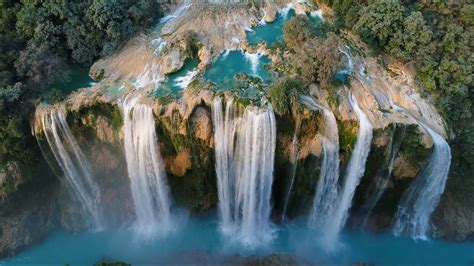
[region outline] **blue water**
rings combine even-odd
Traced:
[[[70,78],[68,82],[60,83],[56,84],[57,87],[61,89],[64,93],[71,93],[71,92],[81,88],[89,87],[95,84],[95,81],[89,76],[89,72],[87,69],[83,69],[77,68],[78,69],[71,70],[69,76]]]
[[[238,83],[234,76],[240,73],[244,73],[250,76],[258,78],[265,82],[270,80],[270,76],[265,66],[271,61],[267,56],[263,55],[259,58],[257,67],[253,68],[251,62],[242,51],[232,50],[233,51],[228,51],[220,55],[214,63],[208,68],[204,74],[204,78],[212,82],[220,89],[230,89],[236,87]]]
[[[274,22],[270,23],[263,24],[253,28],[252,31],[247,31],[247,39],[250,44],[255,45],[259,44],[260,42],[265,41],[269,47],[275,43],[283,43],[283,36],[284,26],[287,21],[292,18],[295,14],[294,10],[290,10],[286,16],[279,14],[276,18]]]
[[[155,96],[160,97],[168,95],[174,96],[178,96],[182,93],[185,88],[181,84],[180,86],[179,80],[187,75],[197,67],[199,63],[199,59],[191,59],[187,60],[181,69],[167,76],[166,80],[158,86],[155,92]]]
[[[90,77],[87,69],[78,68],[74,68],[67,71],[68,79],[61,82],[58,82],[52,85],[49,90],[44,91],[41,96],[44,101],[49,102],[54,102],[55,100],[59,100],[63,98],[73,92],[81,88],[84,88],[92,86],[95,84],[95,81]]]
[[[184,221],[182,226],[164,237],[159,237],[153,240],[145,240],[137,238],[132,231],[126,229],[94,233],[87,233],[71,234],[59,231],[51,235],[42,242],[29,248],[15,257],[1,262],[0,264],[7,264],[20,263],[25,264],[36,263],[53,264],[62,265],[66,263],[77,264],[93,264],[102,260],[119,261],[136,264],[184,261],[186,254],[197,253],[211,254],[215,258],[223,258],[239,254],[243,256],[256,255],[266,255],[274,253],[286,253],[310,263],[350,264],[359,262],[381,264],[452,264],[471,265],[474,261],[474,243],[452,243],[438,240],[424,241],[415,241],[409,238],[397,237],[390,234],[373,234],[361,232],[343,232],[341,236],[341,242],[336,251],[328,252],[316,233],[307,229],[305,223],[293,222],[276,228],[275,240],[268,246],[253,250],[237,245],[230,239],[224,238],[219,234],[217,217],[209,217],[200,219],[191,219]],[[192,257],[188,260],[193,261]]]

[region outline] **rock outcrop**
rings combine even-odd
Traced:
[[[211,110],[213,98],[218,94],[229,99],[233,97],[232,92],[216,92],[211,84],[198,80],[192,89],[186,89],[178,99],[156,98],[152,93],[157,83],[183,66],[186,59],[194,56],[200,59],[198,77],[221,52],[228,49],[245,49],[267,53],[275,64],[285,60],[285,54],[278,55],[263,45],[252,47],[247,43],[245,30],[262,20],[269,22],[275,19],[276,11],[287,5],[267,0],[261,13],[257,7],[238,3],[230,5],[209,5],[194,3],[179,16],[160,26],[161,30],[138,36],[128,42],[117,54],[98,60],[91,69],[91,73],[102,78],[98,85],[72,93],[65,101],[52,105],[38,105],[33,125],[33,131],[61,180],[61,172],[52,159],[44,139],[41,116],[53,109],[61,109],[65,114],[74,136],[90,161],[102,195],[108,223],[111,227],[131,223],[134,213],[123,145],[123,128],[120,102],[129,94],[140,97],[142,102],[153,108],[160,151],[163,158],[172,196],[176,206],[188,208],[195,214],[205,212],[217,205],[217,197],[212,116]],[[393,161],[393,171],[387,189],[375,207],[368,223],[372,229],[383,230],[390,228],[400,197],[425,164],[432,148],[432,141],[424,129],[418,125],[420,120],[447,138],[443,120],[429,100],[420,96],[422,92],[414,80],[412,70],[396,62],[382,62],[369,56],[366,47],[352,33],[345,33],[348,47],[340,47],[351,61],[351,83],[333,91],[324,90],[314,83],[309,88],[310,96],[335,114],[338,125],[340,149],[341,171],[344,172],[356,140],[358,120],[349,102],[351,92],[374,127],[374,135],[364,177],[356,191],[350,224],[358,226],[362,206],[366,203],[368,190],[381,171],[386,171],[389,166],[385,163],[392,137],[403,131],[400,148]],[[299,105],[297,111],[277,116],[277,139],[273,193],[274,221],[279,222],[293,167],[295,167],[295,181],[289,195],[287,214],[290,218],[307,213],[312,203],[320,171],[322,155],[321,136],[322,113]],[[14,203],[16,196],[7,199],[0,212],[0,255],[8,255],[40,238],[58,226],[70,230],[80,230],[82,221],[76,204],[67,191],[55,180],[28,197],[21,206]],[[472,218],[473,212],[462,206],[451,206],[448,193],[436,217],[436,224],[446,228],[439,236],[460,239],[466,238],[473,229]],[[248,260],[251,264],[294,263],[290,258],[275,256]],[[4,170],[0,175],[0,185],[21,183],[25,179]],[[297,13],[310,13],[315,8],[305,3],[295,3]],[[298,156],[295,162],[291,160],[294,135],[297,139]],[[395,111],[394,106],[403,107],[407,112]],[[9,212],[16,208],[22,209],[13,215]],[[52,195],[48,194],[50,189],[55,190]],[[262,95],[266,88],[262,85]]]

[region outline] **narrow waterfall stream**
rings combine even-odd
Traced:
[[[364,112],[359,107],[354,96],[350,93],[349,100],[351,105],[358,117],[359,121],[359,128],[357,136],[357,140],[347,167],[344,184],[339,195],[339,202],[331,218],[326,234],[327,240],[330,247],[335,244],[339,233],[347,221],[348,215],[356,188],[359,184],[362,177],[365,171],[365,166],[371,146],[372,137],[373,133],[371,124]]]
[[[139,98],[130,98],[127,96],[122,104],[124,124],[124,142],[128,173],[130,180],[136,215],[136,230],[145,234],[158,232],[165,233],[170,229],[172,225],[170,208],[171,204],[170,194],[166,178],[166,174],[158,146],[153,113],[151,107],[139,103]]]
[[[404,193],[399,203],[394,230],[395,235],[406,234],[415,238],[426,239],[430,228],[430,221],[431,215],[437,206],[444,191],[449,172],[451,161],[451,151],[449,145],[442,136],[425,124],[417,120],[420,126],[424,128],[433,140],[433,151],[430,157],[428,164],[416,178]],[[408,114],[413,117],[409,112],[402,108],[394,105],[394,110],[399,110],[404,111]]]
[[[94,229],[102,229],[104,226],[100,204],[101,199],[99,187],[95,182],[90,165],[73,136],[71,131],[67,123],[63,112],[58,110],[51,110],[50,112],[44,113],[41,119],[44,134],[55,158],[64,173],[67,183],[74,194],[81,204],[89,219],[89,221]]]
[[[214,129],[216,164],[216,172],[218,179],[219,212],[220,216],[220,228],[223,233],[236,239],[243,244],[249,246],[256,246],[267,243],[273,239],[273,232],[270,220],[271,206],[270,202],[273,179],[273,172],[276,141],[276,124],[273,109],[269,106],[264,108],[248,107],[242,111],[242,107],[230,101],[226,103],[225,113],[220,98],[215,98],[212,109]]]
[[[301,98],[308,107],[314,110],[319,110],[323,111],[324,117],[324,124],[322,132],[321,143],[323,151],[323,158],[320,175],[318,182],[314,199],[308,222],[309,226],[314,228],[318,227],[322,228],[326,228],[331,221],[331,215],[335,209],[337,201],[338,191],[339,167],[339,139],[336,119],[332,111],[325,107],[316,103],[313,99],[307,96],[301,96]]]

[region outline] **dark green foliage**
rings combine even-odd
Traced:
[[[129,1],[125,0],[48,1],[28,0],[0,0],[0,167],[10,160],[28,160],[28,156],[38,153],[29,125],[36,99],[40,94],[47,95],[53,102],[62,99],[63,95],[50,86],[58,82],[64,82],[69,78],[66,70],[75,65],[89,66],[97,57],[109,54],[119,47],[130,36],[159,17],[158,1],[148,0]],[[50,90],[50,93],[42,93]]]
[[[415,12],[409,13],[399,0],[378,0],[367,6],[362,8],[359,12],[360,16],[354,28],[359,34],[373,45],[381,47],[390,54],[406,61],[421,59],[428,54],[432,37],[432,33],[429,27],[427,27],[423,16],[420,12]]]
[[[286,114],[297,104],[299,96],[302,95],[307,94],[307,86],[306,88],[301,80],[284,77],[277,82],[271,85],[268,89],[268,93],[269,99],[273,107],[278,114],[282,115]]]

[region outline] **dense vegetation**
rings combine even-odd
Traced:
[[[116,49],[129,37],[143,27],[152,23],[159,15],[159,9],[158,2],[153,0],[73,0],[69,1],[11,0],[0,0],[0,140],[0,171],[9,161],[26,162],[33,156],[35,144],[30,132],[29,119],[33,111],[34,102],[38,95],[50,89],[51,85],[59,81],[68,81],[68,69],[74,66],[88,67],[97,57],[107,55]]]
[[[417,71],[417,79],[429,95],[434,98],[438,108],[448,124],[452,140],[451,144],[453,155],[450,180],[448,184],[458,197],[467,197],[474,189],[474,123],[473,112],[474,88],[473,57],[474,23],[474,4],[469,0],[445,1],[406,0],[322,0],[320,2],[327,4],[335,10],[338,28],[347,28],[356,32],[373,48],[374,53],[381,53],[398,59],[405,63],[413,66]]]

